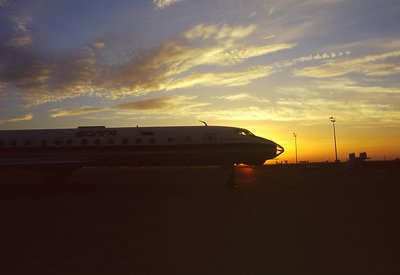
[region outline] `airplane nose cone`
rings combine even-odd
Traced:
[[[276,157],[280,155],[284,152],[284,148],[280,145],[276,143],[275,142],[276,146],[276,154],[275,158]]]

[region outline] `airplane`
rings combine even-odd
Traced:
[[[275,158],[284,152],[284,148],[275,142],[255,135],[247,129],[224,126],[209,126],[204,122],[204,126],[131,127],[117,128],[107,128],[103,126],[81,126],[71,129],[6,130],[0,130],[0,169],[13,168],[47,172],[57,177],[65,177],[81,167],[136,166],[211,166],[232,167],[232,172],[227,184],[234,187],[233,168],[235,164],[244,164],[254,166],[261,166],[266,160]]]

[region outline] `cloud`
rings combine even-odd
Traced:
[[[4,44],[8,46],[16,48],[28,46],[32,44],[32,39],[28,26],[31,20],[32,19],[28,17],[16,16],[10,16],[9,19],[11,22],[13,26],[14,30],[13,34],[9,37],[7,42]]]
[[[58,101],[83,95],[93,95],[116,99],[130,95],[145,94],[158,91],[168,91],[197,86],[238,86],[245,85],[256,79],[270,75],[274,70],[269,66],[258,66],[238,68],[234,65],[246,63],[250,59],[293,48],[296,44],[281,43],[262,45],[246,44],[247,39],[256,29],[255,25],[242,26],[216,25],[207,25],[202,24],[192,27],[177,38],[165,41],[157,48],[138,57],[128,58],[125,62],[108,65],[101,58],[96,50],[105,48],[107,44],[98,40],[82,50],[70,55],[56,58],[50,58],[44,54],[26,47],[12,47],[6,43],[0,43],[0,59],[3,65],[0,71],[0,83],[4,88],[14,88],[26,107],[53,101]],[[217,73],[219,67],[230,67],[223,73]]]
[[[400,39],[391,39],[393,40],[382,41],[384,47],[389,48],[397,49],[400,48]]]
[[[282,85],[274,90],[275,96],[270,98],[270,103],[265,106],[258,105],[262,112],[266,112],[271,114],[271,120],[276,121],[282,120],[306,122],[309,124],[318,124],[322,121],[326,120],[328,114],[332,114],[349,124],[354,123],[362,125],[366,125],[373,122],[385,125],[398,125],[396,118],[400,112],[400,86],[396,83],[389,85],[384,81],[371,81],[363,79],[357,81],[353,79],[335,77],[335,78],[297,80],[286,85]]]
[[[190,97],[188,96],[169,96],[171,97],[150,98],[152,99],[140,100],[116,105],[112,108],[119,110],[132,112],[139,113],[143,112],[160,113],[181,111],[186,111],[195,109],[198,107],[208,105],[208,103],[194,102],[192,100],[198,97],[195,96]]]
[[[0,7],[6,7],[10,5],[13,1],[14,0],[0,0]]]
[[[64,99],[78,96],[84,94],[89,94],[93,92],[92,80],[96,77],[97,70],[95,57],[92,50],[88,48],[79,55],[55,59],[46,57],[40,54],[24,48],[16,48],[0,45],[0,59],[4,65],[0,71],[0,84],[5,91],[8,88],[15,88],[18,96],[24,101],[24,105],[27,107],[53,101],[60,101]]]
[[[400,114],[400,110],[394,109],[392,105],[387,104],[367,102],[361,99],[346,103],[341,100],[327,100],[320,97],[315,99],[303,99],[300,101],[293,99],[285,99],[279,100],[261,107],[259,106],[248,106],[237,108],[218,110],[211,110],[202,113],[202,118],[207,119],[211,119],[231,121],[264,121],[287,122],[294,122],[312,124],[316,124],[325,123],[330,114],[333,114],[343,122],[350,123],[356,123],[359,125],[365,125],[375,123],[394,125],[398,125],[398,118]]]
[[[295,76],[303,76],[319,78],[334,77],[341,76],[352,73],[356,73],[369,76],[377,76],[396,75],[400,74],[400,67],[397,61],[400,56],[400,51],[394,51],[390,52],[366,56],[347,60],[333,61],[317,66],[300,69],[295,71]]]
[[[126,103],[119,104],[115,106],[115,108],[125,110],[150,110],[159,109],[157,110],[163,109],[169,106],[173,100],[173,98],[169,97],[165,97],[163,98],[156,98],[144,100],[142,100]]]
[[[34,54],[24,49],[16,48],[12,48],[4,46],[0,47],[0,59],[3,64],[2,68],[0,71],[0,81],[3,87],[11,86],[22,91],[46,91],[47,79],[49,78],[50,66],[40,58]]]
[[[255,30],[255,26],[240,27],[230,27],[226,25],[205,25],[201,24],[194,27],[186,32],[178,39],[167,41],[151,53],[135,60],[131,60],[123,64],[111,67],[103,72],[98,85],[112,91],[111,96],[116,98],[129,94],[144,94],[155,91],[176,89],[198,85],[203,86],[213,86],[224,85],[233,86],[244,85],[255,79],[268,75],[267,67],[254,67],[238,71],[225,73],[198,73],[192,72],[193,68],[208,66],[226,67],[242,63],[252,58],[269,54],[294,47],[294,44],[277,44],[258,46],[244,44],[240,40],[250,35]],[[192,46],[193,40],[202,40],[197,41],[196,46]]]
[[[91,113],[94,113],[106,111],[108,110],[108,108],[102,107],[93,107],[85,106],[87,107],[82,107],[77,109],[73,109],[67,110],[59,108],[54,109],[50,110],[50,117],[54,118],[58,117],[77,116],[83,115]]]
[[[153,2],[157,9],[163,9],[178,2],[182,1],[184,0],[153,0]]]
[[[223,96],[216,96],[213,98],[221,99],[229,101],[245,101],[264,102],[271,102],[268,100],[264,99],[253,96],[247,93],[237,93],[239,94],[235,94]]]
[[[14,16],[10,16],[10,20],[14,23],[14,27],[16,30],[17,31],[24,33],[29,32],[28,25],[30,23],[31,19],[30,17]]]
[[[92,46],[93,46],[93,48],[98,50],[103,49],[106,47],[106,43],[102,41],[98,41],[94,42]]]
[[[346,124],[369,125],[377,124],[390,126],[398,125],[398,117],[400,113],[400,87],[397,82],[389,85],[385,80],[378,81],[362,79],[358,80],[335,77],[337,78],[314,79],[295,79],[287,83],[282,83],[275,87],[271,87],[271,92],[263,103],[259,98],[247,93],[240,93],[213,97],[223,100],[234,102],[234,104],[225,103],[221,109],[221,104],[213,105],[212,109],[203,110],[204,119],[226,120],[233,121],[254,121],[297,122],[301,124],[319,124],[324,123],[330,115],[334,115]]]
[[[61,117],[76,116],[86,115],[88,114],[108,111],[112,111],[122,113],[130,113],[140,114],[149,113],[163,115],[168,114],[193,112],[199,107],[207,105],[209,103],[196,102],[192,100],[197,97],[181,96],[170,96],[168,97],[161,97],[122,103],[108,107],[93,107],[87,106],[75,109],[65,110],[67,109],[58,108],[50,110],[50,117],[55,118]]]
[[[317,81],[312,84],[316,89],[329,91],[344,92],[348,94],[367,94],[365,93],[372,94],[389,94],[400,95],[400,86],[379,86],[373,83],[369,83],[361,84],[354,80],[346,78],[329,78],[329,80],[323,80]]]
[[[31,36],[27,35],[23,36],[15,37],[10,38],[8,42],[6,44],[7,46],[19,48],[17,47],[23,47],[31,44],[32,43],[32,39]]]
[[[236,72],[222,73],[205,73],[191,74],[190,76],[181,78],[174,80],[166,81],[161,88],[167,91],[176,89],[180,89],[192,87],[196,86],[197,87],[205,86],[210,87],[232,87],[243,86],[249,83],[254,80],[264,77],[268,76],[274,72],[270,66],[262,66],[258,67],[254,67],[246,70]]]
[[[333,60],[337,58],[345,56],[350,55],[350,52],[345,51],[347,52],[336,52],[316,54],[313,55],[311,54],[307,56],[303,56],[288,60],[276,62],[270,66],[276,70],[292,67],[299,64],[304,62],[315,61],[329,60]]]
[[[240,26],[230,26],[225,24],[221,26],[216,25],[212,24],[200,24],[195,26],[188,31],[184,33],[184,37],[189,40],[200,39],[212,39],[217,40],[230,38],[231,39],[241,39],[247,37],[256,30],[256,25],[250,25],[246,27]]]
[[[11,123],[23,121],[28,121],[33,119],[33,114],[28,114],[24,115],[11,118],[5,119],[0,119],[0,124],[7,123]]]

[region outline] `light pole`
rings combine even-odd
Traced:
[[[296,164],[298,164],[298,160],[297,149],[297,134],[295,133],[293,133],[295,140],[295,150],[296,160]]]
[[[335,162],[338,162],[337,149],[336,137],[335,124],[336,119],[335,118],[331,116],[330,118],[329,118],[333,125],[334,142],[335,150]]]

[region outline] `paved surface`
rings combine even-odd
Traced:
[[[214,168],[132,169],[125,168],[85,169],[75,172],[66,183],[41,184],[31,175],[3,173],[0,188],[0,274],[400,274],[400,242],[400,184],[398,172],[387,173],[379,171],[350,174],[342,174],[332,170],[314,169],[280,168],[240,168],[235,171],[239,185],[234,189],[227,189],[224,184],[229,172]]]

